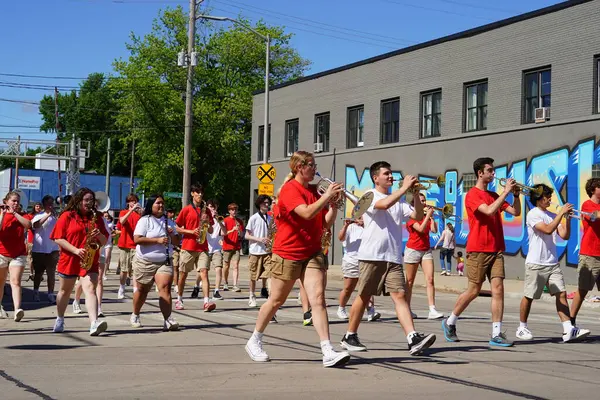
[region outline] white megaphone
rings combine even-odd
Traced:
[[[13,190],[13,192],[19,194],[20,198],[20,202],[22,209],[22,211],[26,213],[28,209],[29,204],[29,200],[27,195],[26,195],[24,191],[19,188],[17,188]]]
[[[101,212],[105,212],[109,210],[110,208],[111,202],[109,196],[105,193],[107,192],[100,191],[96,191],[95,193],[95,197],[98,204],[97,209],[97,210]]]

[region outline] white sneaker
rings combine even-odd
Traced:
[[[253,308],[257,307],[257,305],[256,298],[253,296],[249,298],[248,305],[249,307]]]
[[[132,328],[141,328],[142,326],[141,322],[140,317],[139,315],[132,314],[130,318],[130,323]]]
[[[350,354],[345,351],[341,352],[337,352],[332,348],[323,351],[323,367],[331,367],[340,366],[346,364],[350,359]]]
[[[266,362],[270,361],[268,354],[263,350],[262,345],[262,341],[256,339],[253,335],[248,341],[245,347],[247,353],[253,361],[258,362]]]
[[[91,325],[90,330],[90,336],[97,336],[103,332],[107,330],[107,325],[106,321],[103,321],[97,320]]]
[[[0,305],[0,318],[8,318],[8,315],[6,311],[4,310],[3,306]]]
[[[171,316],[170,316],[164,321],[164,325],[163,326],[165,331],[177,331],[179,328],[179,323]]]
[[[14,315],[14,321],[16,322],[20,322],[24,316],[24,310],[22,309],[17,309]]]
[[[233,286],[233,292],[241,292],[241,289],[237,286]]]
[[[381,316],[381,314],[375,311],[375,308],[372,308],[368,310],[367,315],[367,322],[372,322],[378,320]]]
[[[563,342],[565,343],[583,339],[589,335],[590,334],[590,330],[578,328],[579,327],[573,327],[570,332],[564,333],[563,336]]]
[[[430,309],[428,316],[429,321],[430,320],[433,320],[440,319],[444,317],[444,314],[439,312],[435,309]]]
[[[74,301],[72,305],[74,314],[78,314],[82,313],[82,311],[79,302],[75,301]]]
[[[532,340],[533,338],[532,332],[526,327],[519,327],[516,332],[516,337],[521,340]],[[564,340],[564,336],[563,334],[563,338]]]
[[[349,317],[345,308],[338,307],[337,313],[337,317],[342,320],[348,320],[349,318]]]
[[[61,333],[63,332],[65,327],[64,323],[64,319],[61,319],[57,318],[54,325],[53,332],[56,333]]]
[[[124,299],[125,295],[124,294],[124,288],[122,287],[120,287],[118,291],[117,299]]]
[[[56,304],[56,295],[52,293],[48,293],[48,300],[50,304]]]

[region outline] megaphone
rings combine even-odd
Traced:
[[[95,193],[95,197],[98,204],[97,209],[97,210],[101,212],[105,212],[109,210],[110,208],[111,202],[109,197],[106,192],[101,191],[97,191],[93,193]]]
[[[27,195],[26,195],[24,191],[19,188],[17,188],[13,190],[13,192],[19,194],[20,198],[20,202],[22,209],[23,212],[27,212],[29,204],[29,200]]]

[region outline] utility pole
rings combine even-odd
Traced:
[[[18,181],[19,173],[19,165],[20,145],[20,136],[18,136],[17,141],[17,156],[15,162],[15,171],[14,188],[17,189],[18,187],[19,179]]]
[[[134,169],[135,149],[135,137],[132,142],[131,164],[130,171],[130,180],[129,184],[130,188],[130,193],[134,193]]]
[[[106,170],[105,185],[105,191],[107,195],[108,197],[110,193],[110,186],[111,154],[110,155],[111,147],[111,140],[109,136],[108,140],[107,145]]]
[[[73,195],[76,190],[76,186],[75,182],[77,169],[76,146],[75,136],[73,133],[72,136],[70,146],[69,170],[68,189],[68,194]]]
[[[269,145],[268,141],[269,135],[269,84],[270,62],[270,36],[271,35],[267,34],[266,39],[266,57],[265,80],[265,99],[264,122],[263,150],[264,156],[264,163],[267,164],[268,162],[268,155]]]
[[[59,156],[59,132],[60,124],[59,126],[58,107],[57,100],[58,94],[58,90],[55,86],[54,96],[55,116],[55,123],[56,143],[55,147],[57,156]],[[61,160],[57,159],[58,166],[57,170],[58,180],[57,179],[58,185],[58,196],[62,199],[62,193],[61,170]],[[60,207],[63,207],[62,201]]]

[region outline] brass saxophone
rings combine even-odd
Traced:
[[[97,215],[97,211],[92,208],[93,216],[90,222],[86,228],[86,240],[85,245],[86,255],[84,259],[81,264],[82,268],[87,271],[91,269],[94,261],[95,255],[99,248],[99,243],[95,239],[91,237],[91,233],[96,227]]]
[[[272,249],[275,237],[276,231],[277,233],[277,227],[275,223],[275,219],[276,218],[272,217],[271,218],[268,225],[268,229],[267,236],[269,240],[268,244],[266,245],[266,249],[268,253],[272,253]]]
[[[203,201],[203,203],[200,214],[199,215],[199,222],[201,225],[200,233],[197,239],[197,243],[201,244],[205,243],[209,227],[209,223],[207,221],[203,222],[201,220],[201,216],[206,213],[206,202]]]

